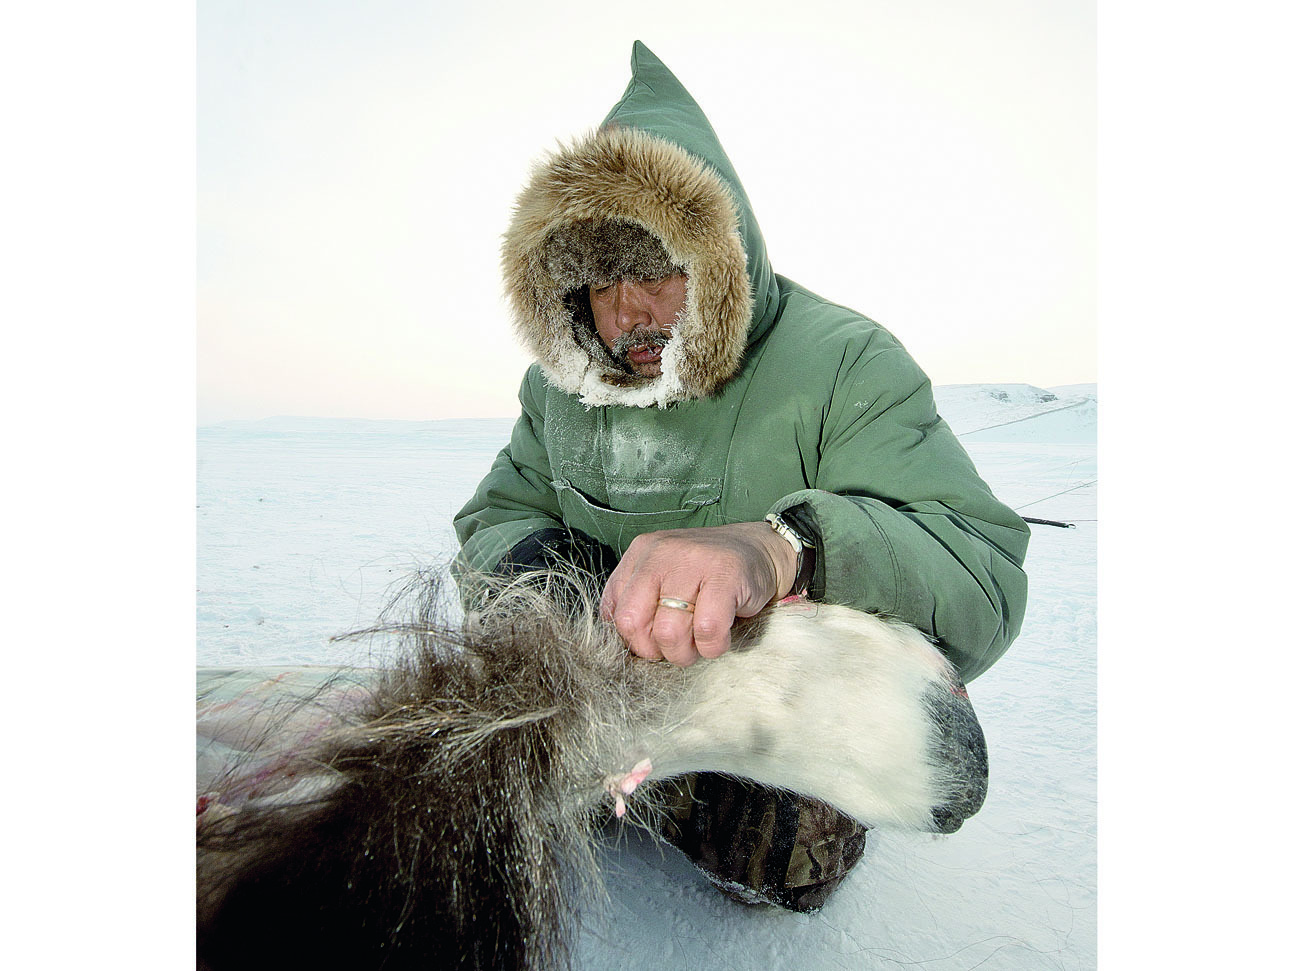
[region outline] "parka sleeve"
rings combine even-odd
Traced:
[[[1028,585],[1022,567],[1030,530],[1017,514],[996,499],[935,407],[930,381],[898,344],[853,362],[840,372],[824,423],[815,487],[784,496],[770,511],[780,512],[797,506],[818,534],[820,545],[810,592],[815,598],[897,617],[932,635],[965,682],[982,673],[1002,655],[1020,630]]]
[[[544,439],[544,385],[536,367],[526,374],[520,390],[521,415],[514,427],[509,445],[502,449],[472,498],[454,517],[454,526],[461,547],[455,568],[491,573],[503,557],[527,536],[539,530],[553,528],[563,529],[557,500],[551,482],[551,471]]]

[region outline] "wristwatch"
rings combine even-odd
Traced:
[[[777,513],[770,513],[765,518],[766,522],[793,547],[797,557],[796,571],[789,595],[801,596],[805,594],[814,573],[816,551],[814,542]]]

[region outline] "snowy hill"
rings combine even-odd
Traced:
[[[1097,427],[1097,384],[1083,384],[1044,389],[1022,384],[972,384],[936,386],[934,392],[940,414],[963,441],[1002,441],[1046,443],[1095,443]]]

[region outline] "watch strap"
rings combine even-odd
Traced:
[[[787,514],[769,513],[764,520],[780,535],[791,544],[797,556],[796,572],[788,595],[801,596],[805,594],[813,576],[816,556],[816,545],[810,533],[801,529]]]

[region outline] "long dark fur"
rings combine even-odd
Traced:
[[[300,800],[249,800],[239,809],[198,824],[198,946],[200,967],[275,968],[321,960],[325,966],[372,967],[562,968],[568,962],[568,922],[580,899],[597,888],[592,832],[604,795],[602,740],[620,734],[614,724],[648,710],[661,669],[648,676],[597,623],[584,590],[577,611],[560,610],[539,578],[494,588],[489,609],[463,628],[440,622],[436,582],[415,581],[400,602],[412,601],[410,621],[384,624],[359,634],[399,635],[405,642],[402,661],[383,673],[355,722],[286,757],[277,774],[315,778],[326,791]],[[246,783],[230,775],[222,788],[235,789]],[[218,788],[206,804],[220,805]],[[579,644],[577,655],[558,648]]]

